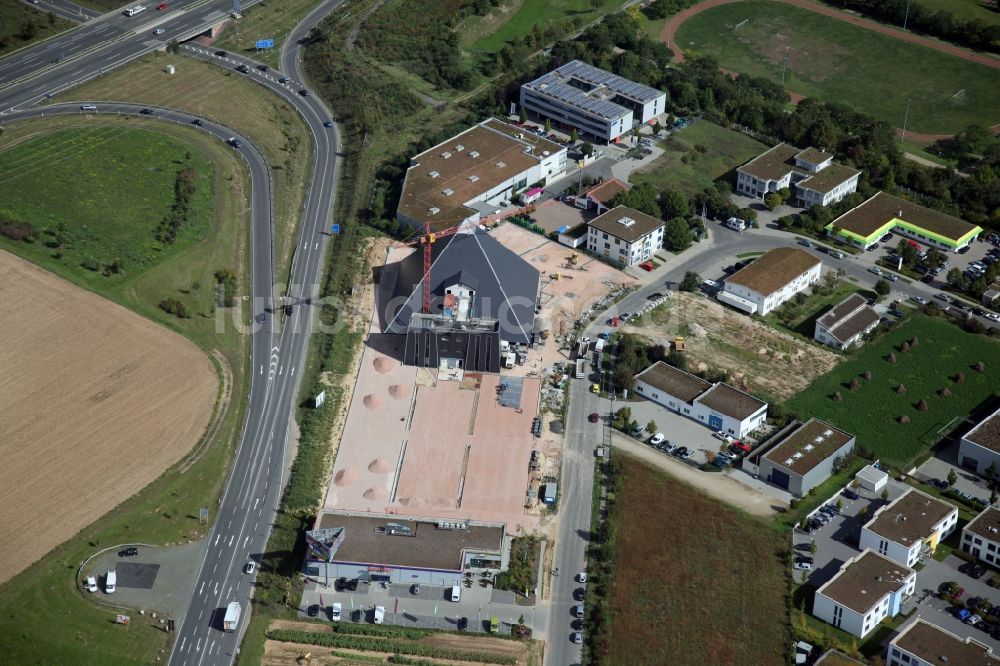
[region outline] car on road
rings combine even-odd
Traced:
[[[140,112],[140,114],[145,115],[151,115],[153,114],[153,110],[149,108],[143,108]]]
[[[152,34],[155,35],[160,35],[164,33],[166,29],[162,28],[158,28],[154,29]]]
[[[574,590],[573,594],[573,598],[578,601],[583,601],[585,597],[585,588],[579,587]]]
[[[883,273],[882,269],[876,266],[874,266],[867,269],[870,273],[881,276]]]
[[[235,68],[237,72],[244,73],[249,73],[250,70],[248,66],[244,64],[240,64]]]
[[[319,613],[320,608],[318,604],[311,604],[307,610],[307,615],[310,617],[317,617]]]
[[[588,421],[591,423],[598,423],[599,421],[599,414],[596,412],[592,412],[588,417]]]
[[[883,278],[889,282],[893,283],[898,281],[898,276],[892,273],[884,273]]]
[[[139,552],[137,547],[129,547],[122,550],[118,553],[119,557],[130,557],[137,556]]]
[[[339,602],[334,602],[329,608],[329,617],[332,622],[338,622],[341,620],[342,610],[342,604]]]
[[[666,438],[662,432],[658,432],[652,436],[649,441],[649,444],[656,446],[664,442]]]
[[[243,568],[243,573],[250,575],[254,574],[256,570],[256,563],[253,561],[248,561]]]
[[[226,51],[218,50],[220,51],[215,51],[214,53],[215,57],[226,58],[228,54],[227,53]]]
[[[255,320],[258,324],[262,324],[266,322],[266,317],[264,313],[259,313],[259,314],[255,316]]]
[[[262,72],[266,72],[270,69],[269,68],[266,64],[259,64],[258,66],[257,64],[257,69]]]
[[[293,306],[291,305],[286,305],[284,309],[284,312],[286,316],[291,316],[293,312]]]
[[[584,605],[580,604],[573,607],[573,615],[577,618],[583,618],[585,613]]]
[[[582,644],[583,640],[582,632],[572,632],[571,639],[573,643],[578,644]]]
[[[298,91],[299,96],[307,97],[309,96],[309,92],[308,90],[303,88]]]
[[[909,301],[910,300],[921,305],[925,305],[929,302],[927,299],[921,296],[917,295],[913,295],[909,297]]]
[[[582,583],[586,583],[587,579],[587,575],[585,571],[582,571],[577,574],[576,578],[577,582]]]
[[[663,294],[659,292],[655,292],[651,294],[649,294],[646,298],[649,300],[653,301],[658,299],[663,298]]]
[[[168,9],[168,3],[164,2],[162,2],[157,6],[157,10],[161,11],[164,10]]]
[[[798,239],[797,243],[805,247],[812,247],[813,243],[808,239]]]
[[[951,297],[947,294],[942,292],[938,292],[934,297],[947,303],[951,303]]]
[[[323,122],[323,126],[327,128],[332,128],[333,124],[332,120],[327,120]]]
[[[415,596],[420,594],[421,588],[419,584],[413,584],[410,590],[411,594]]]
[[[200,127],[204,125],[204,123],[201,119],[197,118],[196,118],[191,121],[191,124],[196,125],[194,126]]]

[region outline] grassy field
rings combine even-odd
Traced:
[[[717,57],[722,67],[780,81],[785,55],[789,57],[785,81],[788,89],[810,97],[850,104],[895,126],[901,126],[909,99],[908,129],[929,133],[955,133],[973,122],[988,127],[1000,121],[992,92],[1000,88],[1000,71],[860,28],[813,12],[766,0],[752,0],[716,7],[692,17],[679,28],[676,41],[689,54],[703,53]],[[750,22],[734,33],[734,27],[750,17]]]
[[[698,121],[659,144],[666,152],[649,165],[631,175],[630,180],[634,184],[649,182],[659,189],[676,188],[690,196],[711,186],[713,181],[765,151],[768,146],[742,133],[722,127],[708,121]],[[704,147],[705,153],[697,151],[698,146]]]
[[[497,51],[509,41],[517,40],[528,34],[536,25],[543,29],[555,23],[568,20],[580,19],[582,25],[590,22],[607,13],[622,4],[622,0],[600,0],[600,4],[595,8],[591,0],[549,0],[545,2],[534,0],[510,0],[486,17],[474,17],[465,22],[458,34],[464,34],[469,41],[466,45],[472,52],[493,53]]]
[[[634,459],[623,456],[623,482],[616,509],[621,517],[611,593],[611,664],[744,664],[757,666],[784,664],[789,635],[785,597],[787,568],[782,557],[788,545],[769,524],[718,503],[685,484]]]
[[[208,530],[196,520],[198,506],[215,506],[242,417],[239,399],[228,408],[216,439],[121,505],[0,588],[0,653],[11,663],[139,664],[153,662],[167,642],[165,634],[153,626],[151,618],[135,615],[128,631],[114,625],[114,611],[92,606],[74,586],[75,569],[83,559],[102,547],[136,539],[155,544],[179,543],[202,536]],[[45,138],[50,132],[87,137],[106,132],[134,139],[140,147],[145,140],[170,146],[183,142],[192,155],[209,162],[215,199],[209,212],[211,226],[202,239],[140,272],[85,286],[183,334],[207,350],[218,349],[232,370],[235,396],[246,394],[245,343],[232,325],[217,334],[214,319],[196,316],[183,320],[165,314],[154,305],[167,294],[182,299],[197,311],[211,308],[211,273],[219,266],[241,267],[245,264],[247,211],[239,205],[249,184],[245,165],[230,149],[191,128],[137,120],[98,117],[88,121],[77,117],[29,120],[8,126],[0,139],[0,148],[18,146],[22,149],[51,144]],[[37,257],[18,252],[24,247],[3,245],[74,281],[81,275],[77,269],[45,256]],[[41,204],[33,214],[69,217],[74,201],[36,197]],[[120,190],[101,193],[131,208],[133,198]],[[172,187],[175,165],[168,158],[159,179]],[[88,174],[88,163],[76,159],[77,174]],[[138,150],[123,143],[124,158]],[[196,280],[204,285],[198,291],[189,289]],[[99,151],[90,151],[87,159],[97,159]],[[149,182],[150,189],[161,187],[163,183]],[[135,175],[119,182],[135,182]],[[54,182],[49,187],[65,187]]]
[[[170,107],[186,111],[231,127],[252,141],[261,149],[273,169],[274,185],[275,258],[277,275],[283,276],[287,268],[312,163],[312,140],[302,119],[294,109],[278,97],[240,75],[217,66],[177,55],[155,53],[105,76],[59,96],[56,101],[87,100],[113,100]],[[171,76],[161,71],[168,62],[177,65],[176,73]]]
[[[819,417],[857,435],[858,441],[884,462],[903,467],[935,442],[938,431],[957,417],[964,417],[997,389],[994,364],[1000,356],[1000,343],[982,336],[972,335],[942,320],[918,315],[862,348],[787,404],[788,409],[802,415]],[[908,352],[900,351],[900,344],[915,337],[919,344]],[[848,385],[852,378],[859,378],[860,386],[856,392],[849,391]],[[987,363],[986,372],[980,373],[971,367],[979,361]],[[916,404],[922,399],[927,401],[928,411],[919,411]],[[839,390],[843,401],[835,402],[831,396]],[[864,371],[872,372],[872,380],[860,378]],[[896,364],[885,359],[890,353],[896,354]],[[959,383],[955,378],[958,373],[964,373],[965,382]],[[901,382],[906,386],[905,394],[896,393]],[[945,387],[952,393],[944,398],[939,392]],[[898,417],[906,415],[910,423],[898,423]]]
[[[830,294],[817,293],[813,294],[808,294],[806,299],[801,305],[797,305],[794,300],[787,301],[781,308],[766,315],[764,319],[777,328],[802,337],[809,340],[813,339],[816,320],[828,312],[835,305],[851,294],[859,291],[858,286],[846,281],[839,281]],[[864,297],[875,297],[875,292],[861,292]]]
[[[932,13],[943,10],[962,20],[980,20],[990,24],[1000,24],[1000,13],[995,9],[990,9],[984,0],[918,0],[917,4]]]
[[[242,18],[229,24],[222,33],[220,38],[213,43],[213,47],[241,53],[279,69],[280,50],[292,29],[318,4],[320,0],[283,0],[279,3],[263,2],[248,8],[242,12]],[[275,48],[259,51],[254,47],[257,39],[274,39]]]
[[[47,14],[17,0],[0,0],[0,57],[4,56],[13,51],[71,28],[74,24]],[[35,28],[25,28],[29,24],[33,24]]]

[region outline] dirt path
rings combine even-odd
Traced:
[[[723,473],[713,473],[703,472],[635,441],[618,432],[613,432],[612,437],[613,446],[622,451],[668,473],[672,476],[685,482],[707,494],[751,514],[767,518],[772,517],[787,507],[780,500],[766,495],[738,482]]]
[[[808,0],[775,0],[855,25],[859,27],[923,46],[976,63],[1000,69],[1000,59],[993,55],[974,52],[946,42],[904,31],[900,29]],[[708,0],[677,13],[666,22],[660,33],[660,40],[673,50],[675,62],[683,62],[685,58],[684,52],[676,42],[676,32],[683,23],[691,17],[711,8],[739,2],[743,0]],[[946,134],[926,134],[910,130],[906,133],[912,141],[920,143],[931,143],[953,136]],[[804,95],[788,90],[792,103],[797,104],[805,98]],[[993,133],[1000,133],[1000,124],[990,128]],[[728,74],[735,75],[732,71],[722,69]],[[902,132],[897,127],[897,136]]]

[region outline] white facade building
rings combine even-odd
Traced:
[[[885,663],[888,666],[1000,666],[1000,660],[988,646],[972,637],[962,638],[931,623],[918,616],[902,628],[888,645]]]
[[[872,518],[861,529],[859,548],[864,549],[869,548],[903,566],[912,567],[925,557],[933,554],[938,544],[955,530],[958,517],[957,507],[912,488],[897,499],[876,511]]]
[[[864,638],[884,619],[896,616],[900,611],[902,601],[912,595],[915,589],[916,573],[908,568],[866,549],[859,555],[846,561],[836,575],[815,592],[812,615],[859,638]]]
[[[961,466],[974,471],[981,476],[987,476],[990,465],[994,465],[995,472],[1000,475],[1000,408],[974,427],[961,438],[960,442],[958,459]]]
[[[769,251],[726,279],[723,290],[717,294],[718,300],[750,314],[764,315],[778,307],[797,293],[805,290],[820,280],[822,264],[818,258],[803,249],[783,247]]]
[[[562,177],[566,169],[566,148],[501,121],[491,118],[412,158],[404,182],[397,213],[398,220],[403,225],[420,228],[429,223],[432,230],[439,231],[467,222],[477,222],[497,211],[499,206],[535,183],[549,183]]]
[[[635,124],[646,124],[665,111],[665,93],[579,61],[574,60],[521,87],[520,104],[527,110],[552,120],[565,127],[572,128],[606,142],[611,142],[632,129]]]
[[[792,191],[794,200],[801,206],[828,205],[839,201],[849,194],[856,191],[860,171],[834,163],[832,154],[813,148],[802,150],[788,144],[783,143],[774,147],[737,169],[737,192],[744,195],[759,198],[786,188]]]
[[[964,526],[961,544],[962,550],[995,567],[1000,567],[1000,509],[990,506],[985,509],[977,516]]]
[[[636,210],[623,206],[619,206],[599,216],[588,223],[587,249],[591,252],[621,266],[631,266],[649,259],[663,244],[664,222]]]
[[[724,433],[736,438],[742,438],[765,422],[767,414],[767,403],[739,390],[722,383],[713,384],[660,361],[635,376],[635,392],[642,396],[706,426],[715,431]]]
[[[815,326],[814,340],[840,350],[845,350],[861,343],[864,337],[878,326],[880,319],[878,314],[861,295],[856,293],[849,296],[826,313],[817,319]]]

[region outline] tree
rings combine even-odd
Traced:
[[[880,279],[875,283],[874,288],[875,292],[880,296],[887,296],[891,291],[891,286],[887,280]]]
[[[646,425],[646,431],[652,433],[657,433],[658,429],[657,423],[651,419]]]
[[[949,485],[954,485],[957,480],[957,475],[954,469],[950,469],[947,477],[947,481]]]
[[[773,192],[771,192],[764,196],[764,202],[768,209],[772,211],[783,203],[780,194]]]
[[[594,147],[592,143],[588,142],[584,142],[580,150],[583,155],[587,157],[591,156],[594,152]]]
[[[684,276],[680,284],[680,289],[683,291],[692,292],[696,292],[701,284],[702,280],[699,274],[693,271],[687,271]]]
[[[969,282],[962,272],[960,268],[956,267],[949,270],[946,277],[947,283],[954,288],[963,291],[968,287]]]
[[[527,119],[526,111],[523,105],[519,108],[519,114],[518,118],[520,123],[525,123]]]
[[[669,219],[677,217],[685,217],[689,215],[691,211],[687,197],[679,190],[672,188],[668,188],[660,193],[658,197],[658,202],[663,219]]]
[[[882,500],[887,500],[889,496],[888,490],[887,488],[882,491],[881,495],[880,495]]]
[[[688,248],[692,243],[692,237],[687,222],[684,218],[673,218],[666,223],[664,234],[664,246],[668,249],[674,252],[680,252]]]
[[[917,252],[914,246],[907,239],[901,239],[897,245],[897,253],[901,258],[902,256],[903,264],[909,266],[914,264],[917,258]]]
[[[545,132],[549,134],[552,130],[551,118],[546,118],[544,128],[545,126]]]
[[[570,138],[572,144],[576,144],[577,143],[579,139],[578,132],[576,128],[571,129]]]

